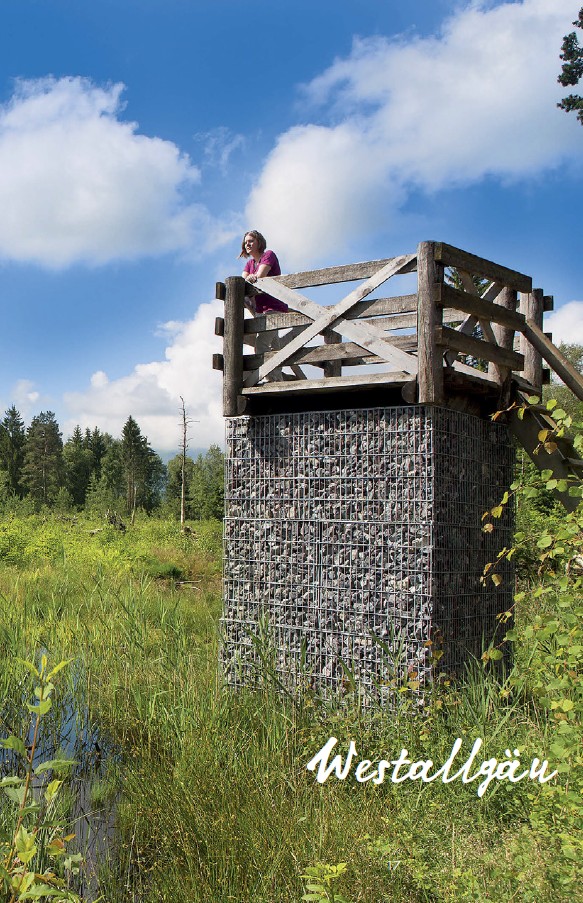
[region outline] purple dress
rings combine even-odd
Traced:
[[[258,263],[251,256],[247,261],[244,267],[244,273],[255,274],[259,267],[264,264],[270,267],[269,276],[276,276],[281,275],[281,270],[277,256],[272,250],[265,250]],[[287,311],[288,307],[285,303],[263,292],[255,296],[256,313],[261,314],[268,310],[283,311]]]

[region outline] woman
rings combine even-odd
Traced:
[[[266,250],[266,241],[263,235],[254,229],[244,234],[240,257],[248,258],[243,271],[242,276],[251,284],[256,283],[257,279],[270,275],[277,276],[281,274],[279,262],[275,253],[271,250]],[[288,307],[285,303],[261,291],[251,299],[255,314],[261,314],[268,310],[287,311]]]

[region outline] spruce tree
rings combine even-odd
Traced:
[[[24,462],[24,449],[26,441],[26,434],[23,419],[13,404],[6,412],[0,427],[0,468],[6,472],[6,484],[10,493],[21,498],[23,494],[23,488],[21,483],[22,469]]]
[[[60,488],[64,486],[64,471],[62,435],[53,412],[47,411],[34,417],[27,432],[24,463],[22,471],[22,482],[37,505],[51,505],[55,501]]]

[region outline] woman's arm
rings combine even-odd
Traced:
[[[268,275],[271,269],[271,266],[267,264],[260,264],[256,272],[255,273],[251,273],[244,271],[242,275],[248,282],[252,283],[256,282],[258,278],[264,277]]]

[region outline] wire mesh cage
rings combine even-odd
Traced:
[[[478,655],[497,627],[497,615],[511,607],[512,580],[485,588],[479,583],[483,568],[510,539],[512,512],[507,512],[494,534],[482,532],[482,512],[497,503],[512,479],[513,453],[506,427],[458,411],[430,406],[406,406],[242,417],[227,419],[226,456],[226,514],[224,536],[224,596],[222,661],[229,684],[253,685],[268,665],[282,686],[297,687],[301,680],[322,688],[337,689],[349,672],[369,694],[393,686],[399,675],[415,672],[423,683],[432,672],[432,645],[438,636],[442,644],[440,668],[458,670],[470,655]]]

